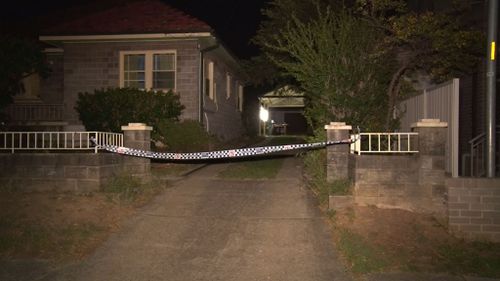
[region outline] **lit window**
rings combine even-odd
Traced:
[[[175,90],[176,84],[176,54],[172,51],[131,51],[129,52],[121,52],[120,60],[121,64],[120,83],[120,87],[127,87],[143,89],[162,90]]]

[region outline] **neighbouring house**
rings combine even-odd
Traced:
[[[48,46],[45,51],[52,73],[48,79],[40,79],[34,76],[25,81],[26,91],[17,97],[9,112],[14,125],[34,128],[47,127],[63,130],[82,130],[83,127],[74,108],[79,93],[110,87],[132,87],[156,90],[172,90],[180,96],[181,103],[185,106],[181,119],[198,120],[210,132],[224,139],[231,139],[240,135],[243,131],[241,116],[243,100],[244,74],[238,61],[215,35],[214,31],[208,24],[170,6],[159,0],[132,0],[80,13],[42,30],[38,40]]]

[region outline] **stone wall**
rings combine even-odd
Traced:
[[[484,240],[496,242],[500,242],[500,178],[448,178],[445,173],[444,161],[446,138],[446,123],[431,119],[424,119],[414,125],[414,130],[418,132],[418,154],[408,155],[396,155],[392,154],[378,155],[349,155],[346,159],[347,150],[343,148],[333,146],[328,148],[329,153],[327,167],[328,180],[344,179],[348,178],[352,180],[354,184],[353,196],[330,196],[330,209],[342,208],[353,202],[360,205],[372,205],[385,208],[397,208],[424,213],[431,213],[439,219],[443,219],[448,222],[450,232],[460,237],[473,240]],[[340,123],[332,123],[326,126],[329,141],[344,139],[349,127]]]
[[[446,197],[444,160],[446,139],[446,123],[433,119],[424,119],[413,125],[414,131],[418,132],[418,154],[395,154],[391,153],[374,155],[367,154],[359,155],[349,154],[349,148],[346,144],[327,147],[327,181],[350,179],[354,185],[353,195],[355,204],[364,205],[373,205],[386,208],[398,208],[427,213],[433,213],[441,217],[446,217]],[[328,140],[342,140],[348,138],[351,127],[343,123],[333,122],[326,126]]]
[[[98,153],[84,152],[68,152],[66,153],[0,153],[0,187],[8,188],[10,186],[27,191],[61,191],[86,192],[99,190],[113,177],[125,173],[145,182],[150,179],[150,159],[102,152]],[[130,123],[126,126],[121,126],[124,133],[123,140],[126,147],[144,150],[150,150],[150,134],[153,128],[141,123]]]
[[[447,180],[448,196],[448,206],[449,228],[451,232],[458,236],[468,239],[476,239],[500,242],[500,178],[454,178]]]
[[[0,154],[0,180],[5,188],[11,186],[24,191],[69,191],[77,193],[95,191],[99,190],[109,179],[125,170],[126,157],[120,155],[104,153],[16,153],[14,154]]]
[[[355,204],[364,205],[372,205],[385,208],[397,208],[420,212],[433,213],[444,217],[446,213],[446,195],[444,187],[444,183],[445,179],[444,175],[440,178],[434,178],[435,184],[430,184],[425,177],[421,177],[422,171],[422,161],[418,155],[350,155],[350,161],[354,163],[352,164],[353,171],[349,172],[353,175],[354,188],[353,192]]]

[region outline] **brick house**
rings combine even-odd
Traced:
[[[39,79],[33,76],[25,84],[26,92],[16,97],[15,103],[10,109],[12,120],[19,125],[43,126],[65,130],[82,130],[83,127],[74,108],[79,92],[92,92],[96,89],[112,87],[132,87],[159,90],[172,90],[180,96],[181,103],[185,106],[181,119],[199,120],[209,132],[227,140],[239,136],[243,131],[241,117],[243,98],[244,75],[237,60],[215,35],[213,29],[202,21],[192,17],[158,0],[137,0],[124,2],[89,12],[79,13],[74,17],[42,30],[38,39],[49,47],[45,51],[52,73],[48,79]]]

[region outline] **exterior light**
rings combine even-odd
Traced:
[[[269,111],[263,107],[261,105],[259,114],[261,121],[266,122],[268,121],[269,117]]]

